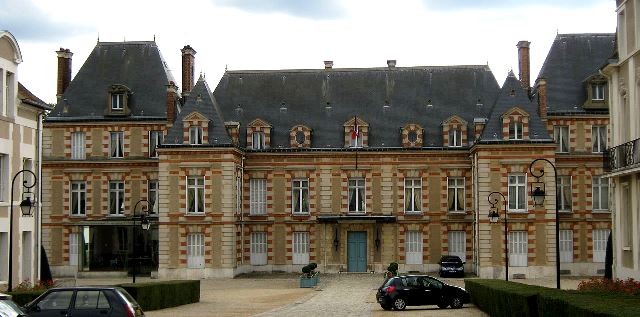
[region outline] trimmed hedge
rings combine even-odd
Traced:
[[[47,290],[37,290],[33,291],[17,291],[6,293],[12,296],[12,300],[17,304],[20,306],[23,306],[39,296]]]
[[[135,298],[144,311],[150,311],[199,302],[200,298],[200,280],[176,280],[174,281],[166,281],[145,283],[125,284],[118,285],[127,291],[131,296]]]
[[[640,297],[628,295],[596,292],[586,292],[562,290],[499,280],[475,279],[466,279],[465,288],[471,295],[472,302],[482,310],[493,317],[512,316],[549,317],[554,316],[573,317],[640,316]]]

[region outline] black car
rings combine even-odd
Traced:
[[[50,289],[26,305],[24,307],[28,314],[33,317],[48,316],[62,316],[85,317],[98,316],[103,317],[137,317],[144,316],[142,309],[131,295],[125,289],[118,287],[105,286],[103,287],[80,286],[76,287],[63,287]]]
[[[466,303],[470,303],[470,295],[462,288],[447,284],[433,277],[425,275],[409,275],[405,276],[398,276],[390,278],[379,288],[375,298],[384,310],[404,310],[407,306],[436,305],[441,308],[445,308],[449,306],[452,308],[460,308]]]
[[[441,278],[446,275],[450,275],[455,276],[464,277],[464,266],[465,262],[464,262],[459,258],[461,257],[448,255],[446,256],[442,256],[439,262],[440,266],[439,274]]]

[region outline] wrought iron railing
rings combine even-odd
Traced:
[[[607,172],[613,172],[631,167],[636,165],[640,166],[640,137],[639,139],[633,140],[608,149],[604,151],[604,170]]]

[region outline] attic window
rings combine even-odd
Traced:
[[[193,145],[202,144],[203,144],[203,131],[201,126],[191,126],[189,130],[189,143]]]
[[[108,92],[107,107],[105,114],[118,115],[127,115],[131,112],[128,104],[129,100],[128,99],[131,94],[131,90],[127,87],[120,84],[110,85]]]
[[[605,99],[605,84],[603,83],[592,83],[591,86],[591,96],[593,101],[604,101]]]
[[[408,141],[413,143],[417,141],[418,136],[417,131],[411,130],[413,131],[409,131],[407,135]]]
[[[113,93],[111,96],[111,109],[117,111],[122,111],[124,108],[124,93]]]
[[[511,121],[509,125],[509,139],[512,140],[522,140],[523,138],[523,125],[521,122]]]

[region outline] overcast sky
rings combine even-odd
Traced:
[[[180,49],[189,43],[196,51],[196,72],[205,74],[210,86],[215,87],[225,70],[323,68],[323,60],[334,60],[334,68],[385,67],[387,59],[397,59],[397,66],[452,65],[489,65],[501,86],[511,68],[517,74],[517,41],[531,40],[531,67],[534,80],[557,33],[615,33],[615,0],[402,0],[389,1],[375,0],[118,0],[101,1],[81,0],[0,0],[0,29],[8,30],[18,39],[24,61],[19,67],[18,79],[40,98],[48,102],[55,102],[57,61],[55,51],[62,46],[73,51],[73,73],[74,77],[98,41],[150,41],[154,38],[180,86]]]

